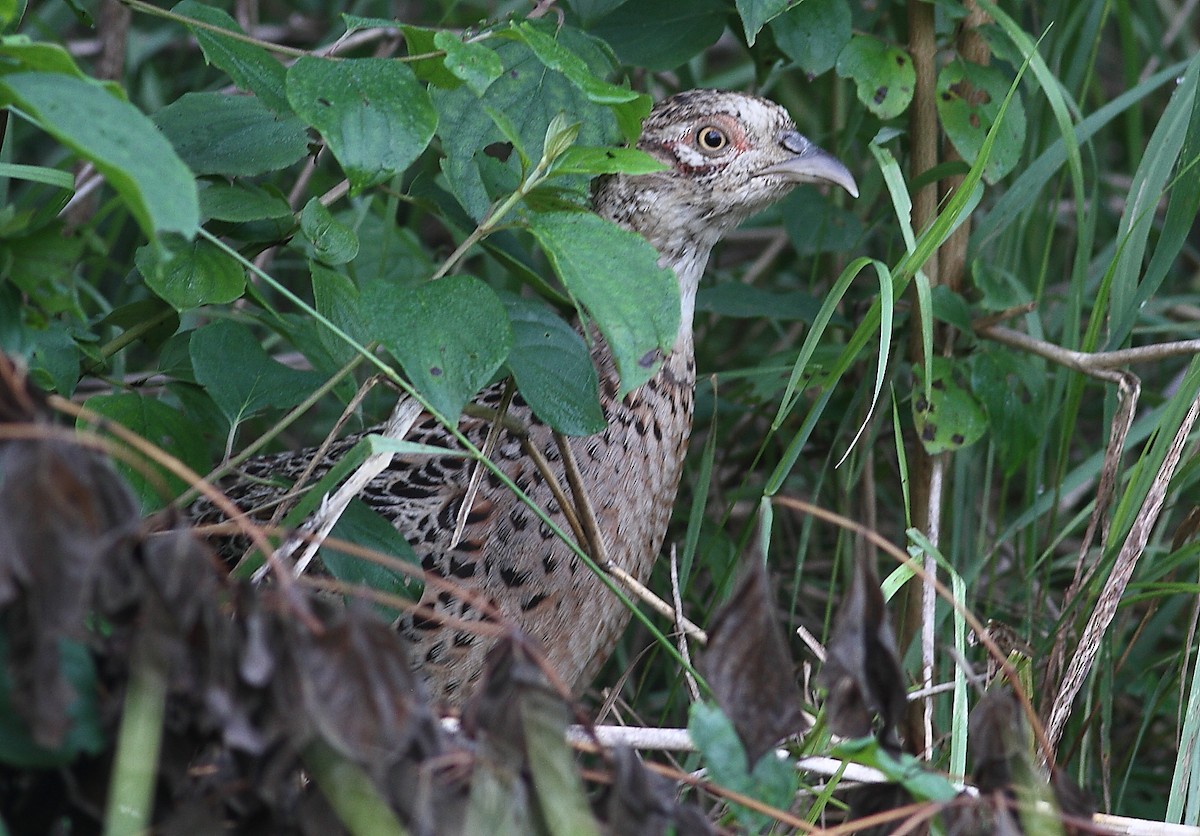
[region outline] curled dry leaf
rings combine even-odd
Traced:
[[[730,718],[746,751],[749,770],[780,739],[805,730],[808,726],[803,713],[802,699],[793,671],[793,664],[777,618],[775,603],[762,562],[753,559],[733,596],[714,615],[709,633],[709,641],[703,659],[702,670],[722,711]]]
[[[835,620],[824,666],[818,675],[817,683],[828,690],[825,706],[830,729],[836,734],[847,737],[863,737],[873,729],[873,714],[880,718],[879,741],[890,748],[899,749],[896,729],[904,714],[906,703],[906,690],[894,638],[874,568],[866,559],[857,560],[850,588],[842,603]]]
[[[59,648],[61,639],[83,637],[84,620],[90,606],[94,579],[101,562],[114,550],[130,548],[130,537],[140,522],[132,495],[101,455],[80,446],[56,440],[20,440],[0,444],[0,623],[10,642],[10,664],[14,702],[29,723],[36,743],[54,750],[62,743],[68,727],[68,708],[76,697],[61,671]]]
[[[604,802],[606,818],[606,832],[612,836],[664,836],[672,826],[674,833],[700,836],[715,833],[711,825],[695,805],[677,803],[675,785],[667,778],[646,769],[635,751],[622,746],[613,752],[614,774],[613,783]]]

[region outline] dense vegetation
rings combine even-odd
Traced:
[[[83,2],[0,3],[0,100],[6,107],[0,168],[0,348],[27,363],[31,378],[85,429],[115,421],[199,475],[227,471],[255,452],[321,443],[349,403],[352,430],[386,417],[400,386],[450,420],[486,382],[509,373],[542,418],[569,435],[595,432],[599,413],[584,346],[566,323],[578,311],[595,321],[613,344],[627,390],[645,380],[636,359],[671,342],[676,295],[642,242],[604,223],[576,223],[591,176],[648,165],[644,156],[622,151],[656,98],[694,86],[751,90],[786,105],[805,134],[848,164],[862,189],[858,200],[805,187],[725,241],[698,296],[696,432],[671,532],[684,613],[702,627],[731,592],[744,556],[764,555],[787,636],[800,626],[824,643],[856,557],[879,561],[910,689],[947,682],[905,726],[907,739],[950,775],[967,775],[968,715],[989,658],[947,600],[921,602],[934,575],[1005,649],[1067,772],[1111,813],[1199,824],[1197,613],[1197,323],[1200,318],[1200,35],[1191,3],[782,0],[584,0],[518,3],[320,3]],[[677,658],[637,621],[600,681],[627,722],[687,726],[690,701]],[[12,770],[60,766],[111,748],[113,720],[77,712],[65,744],[33,750],[9,709],[0,754]],[[129,454],[120,465],[144,514],[196,495],[186,471]],[[370,513],[348,513],[337,535],[403,557],[407,545]],[[403,572],[329,560],[334,576],[405,596]],[[857,523],[911,554],[922,576],[848,526],[812,516],[797,499]],[[85,696],[101,675],[82,664],[71,679]],[[357,385],[378,372],[392,380],[355,401]],[[672,601],[668,560],[650,586]],[[780,801],[743,773],[741,791]],[[826,752],[828,737],[814,733],[807,748]]]

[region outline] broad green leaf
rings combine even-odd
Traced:
[[[587,31],[609,42],[623,63],[644,67],[651,70],[674,70],[715,43],[725,29],[728,11],[727,4],[718,0],[692,0],[686,3],[675,0],[629,0],[593,22]]]
[[[4,256],[3,265],[0,269],[0,278],[7,278],[43,305],[49,301],[41,297],[55,287],[72,284],[84,246],[84,239],[78,235],[66,235],[61,222],[56,221],[27,235],[15,236],[0,241],[0,253]]]
[[[229,177],[257,175],[286,168],[308,154],[308,136],[302,121],[294,116],[281,117],[274,114],[260,101],[254,97],[209,93],[187,93],[155,114],[155,122],[171,142],[180,156],[196,174],[217,174]]]
[[[0,104],[14,104],[41,128],[83,158],[92,162],[124,201],[148,238],[164,232],[175,232],[191,239],[199,225],[197,190],[192,175],[150,119],[133,106],[115,96],[102,86],[63,74],[19,73],[0,76]]]
[[[35,330],[31,358],[31,369],[34,382],[39,386],[53,390],[66,397],[70,397],[79,381],[81,354],[78,345],[65,324],[58,320],[50,320],[46,327]]]
[[[99,395],[88,399],[85,404],[87,408],[123,426],[167,452],[198,472],[204,472],[209,464],[208,450],[197,427],[188,417],[165,403],[136,393],[119,393],[110,395]],[[187,483],[159,469],[166,482],[167,495],[163,496],[140,472],[117,461],[116,466],[129,483],[144,513],[154,511],[187,488]]]
[[[715,783],[778,808],[787,809],[797,786],[796,773],[790,762],[777,758],[773,749],[767,752],[750,771],[747,767],[747,755],[733,725],[715,704],[704,702],[695,702],[689,711],[688,732],[693,742],[701,753],[710,776]],[[732,808],[739,821],[751,832],[759,832],[771,821],[764,815],[734,803]]]
[[[325,264],[333,266],[347,263],[358,255],[359,241],[353,230],[336,220],[328,208],[324,206],[318,198],[314,197],[305,206],[300,215],[300,229],[312,257]]]
[[[560,72],[585,93],[590,101],[602,104],[617,104],[634,100],[641,94],[628,88],[612,84],[598,77],[584,60],[554,38],[546,34],[527,22],[514,24],[514,29],[529,46],[541,62],[548,68]]]
[[[1011,478],[1029,460],[1028,456],[1041,443],[1044,427],[1039,427],[1040,417],[1045,414],[1045,400],[1048,379],[1043,361],[1022,357],[1009,352],[989,351],[976,353],[971,359],[970,387],[978,397],[987,415],[991,443],[996,446],[1005,474]]]
[[[976,65],[957,59],[941,69],[937,81],[937,109],[945,131],[955,148],[969,164],[974,162],[1007,94],[1012,81],[995,67]],[[994,183],[1013,170],[1019,160],[1025,137],[1025,116],[1021,100],[1018,95],[1013,98],[982,175],[987,182]]]
[[[787,9],[790,0],[736,0],[736,6],[742,22],[747,44],[753,46],[760,31],[767,23],[775,19]]]
[[[237,223],[268,219],[290,218],[293,214],[285,196],[272,186],[243,182],[228,183],[219,181],[210,183],[200,191],[200,203],[202,218]]]
[[[205,27],[189,26],[201,48],[207,61],[227,73],[238,87],[254,93],[266,107],[278,114],[289,114],[290,110],[285,91],[286,68],[264,48],[218,34]],[[191,0],[184,0],[172,9],[174,13],[237,33],[244,34],[237,22],[223,10]]]
[[[331,532],[332,536],[407,562],[418,568],[421,564],[409,543],[393,524],[358,499],[350,502]],[[349,584],[361,585],[405,599],[416,600],[423,585],[418,576],[414,577],[361,557],[340,552],[334,546],[327,544],[321,548],[321,562],[333,577]],[[380,604],[381,616],[390,620],[399,616],[399,612]]]
[[[372,333],[400,363],[412,383],[444,418],[456,419],[469,399],[489,381],[507,357],[512,343],[512,331],[502,304],[490,287],[474,277],[459,275],[433,281],[404,291],[375,287],[370,295],[363,293],[361,301],[373,314]]]
[[[268,355],[246,326],[223,319],[192,332],[189,351],[196,380],[205,390],[234,427],[243,419],[267,407],[284,408],[296,405],[322,382],[322,377],[315,373],[293,369],[276,361]]]
[[[587,347],[579,333],[543,304],[506,294],[503,299],[512,326],[513,344],[506,363],[516,382],[520,393],[541,420],[567,435],[583,436],[601,431],[607,424],[600,406],[597,374]]]
[[[908,106],[912,98],[915,81],[915,71],[911,59],[903,49],[889,45],[876,38],[864,35],[855,35],[842,50],[836,61],[837,75],[855,80],[858,100],[880,119],[886,120],[900,115]]]
[[[568,291],[600,328],[612,352],[621,380],[620,397],[644,384],[658,369],[663,355],[674,345],[679,325],[680,308],[678,284],[671,270],[658,267],[658,254],[643,238],[588,212],[551,212],[533,215],[529,226]]]
[[[862,221],[854,212],[832,205],[828,199],[815,189],[796,189],[779,204],[779,211],[790,240],[797,253],[801,255],[814,255],[825,252],[847,253],[853,251],[865,235]]]
[[[912,398],[914,422],[923,446],[931,454],[956,450],[974,443],[981,438],[987,427],[987,419],[981,406],[960,374],[953,359],[938,356],[931,358],[932,380],[926,385],[923,366],[914,366],[914,386]]]
[[[463,81],[451,71],[447,65],[441,49],[435,42],[435,37],[443,31],[416,26],[404,25],[400,27],[403,33],[409,56],[427,55],[428,57],[408,61],[408,65],[419,79],[441,88],[454,89],[462,85]],[[353,16],[343,14],[343,18],[349,19]]]
[[[852,33],[852,17],[848,0],[804,0],[771,21],[769,27],[778,47],[807,73],[818,75],[833,68],[838,55],[850,40]]]
[[[34,71],[68,75],[83,80],[91,80],[78,66],[66,48],[57,44],[31,41],[27,35],[6,35],[0,38],[0,54],[7,60],[0,63],[0,74]],[[123,92],[109,90],[114,94],[124,97]]]
[[[446,52],[444,63],[446,67],[453,75],[466,83],[468,87],[478,95],[482,95],[489,85],[498,78],[503,71],[502,61],[495,51],[485,45],[477,43],[467,43],[453,33],[443,30],[433,35],[433,42],[437,48]]]
[[[366,58],[337,61],[314,57],[302,57],[287,71],[287,97],[294,110],[320,133],[350,180],[352,194],[382,183],[404,171],[427,146],[437,126],[438,116],[426,92],[409,68],[393,60]]]
[[[183,311],[207,304],[218,304],[230,302],[240,297],[245,289],[245,276],[241,264],[212,244],[199,238],[164,250],[151,244],[138,249],[134,260],[147,285],[159,296],[178,310]]]
[[[541,157],[547,126],[560,113],[581,126],[578,142],[590,146],[608,145],[617,140],[616,120],[609,108],[590,102],[577,86],[560,73],[548,70],[523,41],[508,41],[495,50],[504,62],[504,73],[479,97],[465,87],[449,90],[434,88],[431,92],[441,116],[439,135],[446,156],[441,164],[454,197],[476,221],[483,218],[494,200],[507,196],[516,185],[520,175],[520,161],[515,153],[502,160],[489,153],[497,144],[512,140],[493,120],[489,112],[505,113],[518,145],[535,161]],[[573,52],[583,57],[594,71],[606,72],[611,63],[594,41],[567,27],[558,36]],[[575,185],[581,197],[586,194],[587,180],[581,176]],[[557,185],[567,186],[571,183],[564,177]]]
[[[619,173],[639,175],[665,170],[668,166],[646,153],[635,148],[601,147],[588,147],[573,145],[558,157],[552,169],[552,174],[580,174],[591,176],[602,174]]]

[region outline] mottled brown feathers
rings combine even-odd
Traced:
[[[691,427],[695,376],[691,327],[696,288],[714,243],[742,220],[780,198],[798,182],[829,179],[856,193],[847,171],[797,133],[785,110],[769,101],[737,93],[695,89],[659,103],[646,120],[638,146],[670,166],[651,175],[603,177],[594,184],[593,201],[596,212],[643,235],[661,254],[660,264],[674,268],[681,285],[681,325],[675,344],[655,378],[620,402],[614,363],[600,339],[593,350],[608,427],[597,435],[569,440],[611,561],[638,579],[645,579],[661,547],[677,491]],[[473,498],[461,539],[452,549],[449,542],[464,499],[470,471],[461,458],[398,458],[363,491],[362,499],[392,521],[412,544],[427,572],[470,588],[538,640],[565,681],[583,687],[610,653],[629,616],[619,601],[550,529],[495,479],[484,479]],[[465,631],[446,628],[433,619],[407,619],[401,630],[414,644],[414,658],[435,694],[458,703],[479,675],[490,642]],[[560,508],[515,434],[502,430],[492,455],[512,480],[546,510],[564,531],[571,531]],[[518,395],[508,412],[528,428],[529,441],[544,454],[567,496],[570,492],[551,430],[538,422]],[[250,476],[299,475],[314,454],[308,450],[253,459],[243,468]],[[424,602],[439,613],[467,620],[480,619],[479,611],[442,589],[427,585]],[[277,495],[279,489],[243,481],[223,486],[240,505],[249,509]],[[454,448],[453,438],[430,419],[416,424],[409,440]],[[481,448],[490,425],[481,419],[465,418],[459,428]],[[317,476],[355,442],[352,438],[337,444]],[[496,402],[500,390],[495,386],[479,397]]]

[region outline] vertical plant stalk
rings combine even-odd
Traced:
[[[1200,412],[1200,396],[1193,401],[1168,450],[1159,472],[1153,482],[1126,538],[1068,665],[1050,711],[1045,733],[1052,748],[1060,739],[1075,698],[1089,673],[1099,653],[1103,636],[1114,617],[1128,583],[1162,511],[1168,486],[1177,468],[1188,437]]]
[[[910,182],[937,165],[939,136],[936,106],[936,51],[934,6],[922,0],[908,0],[909,49],[915,69],[914,95],[910,111]],[[902,603],[903,617],[900,646],[903,651],[919,633],[922,639],[922,686],[929,689],[933,679],[932,634],[936,565],[933,557],[927,555],[924,562],[925,576],[920,586],[907,584]],[[942,457],[929,455],[919,442],[911,454],[912,522],[936,547],[940,538],[941,473],[946,468]],[[911,703],[906,736],[911,749],[919,754],[925,752],[932,737],[932,702],[926,701]],[[936,183],[929,183],[913,195],[912,226],[917,230],[924,230],[936,217],[938,196]],[[913,365],[923,364],[925,360],[921,336],[922,329],[933,325],[920,322],[919,306],[913,304],[913,324],[910,354]],[[932,286],[938,284],[938,256],[935,252],[922,267]]]
[[[104,836],[132,836],[148,832],[153,809],[153,800],[157,777],[169,673],[169,659],[164,647],[164,639],[156,629],[140,631],[132,657],[107,804]]]

